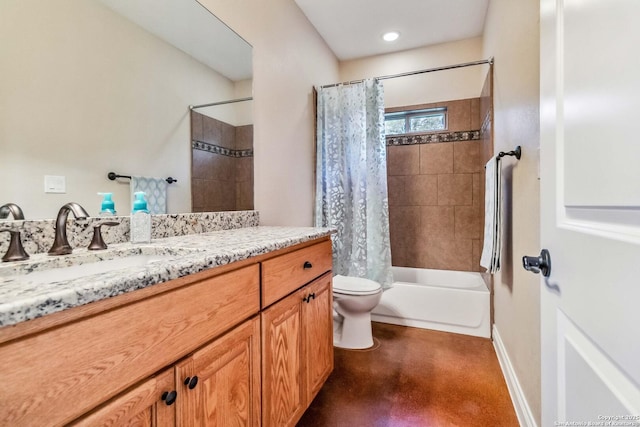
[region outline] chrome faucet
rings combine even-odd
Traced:
[[[24,220],[24,215],[22,210],[17,204],[13,203],[8,203],[0,206],[0,219],[4,219],[8,218],[10,212],[15,220]]]
[[[63,255],[72,253],[72,249],[68,241],[66,232],[67,220],[69,212],[72,212],[77,219],[84,219],[89,217],[89,215],[84,208],[77,203],[73,202],[70,202],[61,207],[58,213],[56,220],[54,243],[48,253],[50,255]]]

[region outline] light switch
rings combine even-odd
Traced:
[[[54,176],[44,175],[44,189],[45,193],[66,193],[66,176]]]

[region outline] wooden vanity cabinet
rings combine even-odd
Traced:
[[[318,272],[323,275],[308,283],[300,281],[308,279],[308,267],[298,277],[298,290],[262,310],[262,386],[263,406],[262,419],[264,427],[275,427],[294,426],[300,418],[324,383],[333,369],[333,348],[331,268],[331,243],[328,241],[288,255],[288,259],[296,260],[294,264],[304,266],[306,255],[318,257],[312,265],[324,266]],[[263,301],[265,284],[272,283],[277,286],[277,281],[265,280],[265,269],[263,264]],[[283,265],[289,264],[286,260],[272,260]],[[286,285],[281,292],[286,292],[290,285]],[[276,299],[279,293],[272,292]],[[296,277],[295,273],[287,279]]]
[[[69,424],[74,427],[115,426],[164,427],[175,427],[176,407],[175,403],[177,395],[175,388],[175,378],[174,369],[170,368],[148,379],[144,382],[110,401],[105,405],[86,416]]]
[[[183,426],[187,427],[210,426],[260,426],[260,317],[255,316],[173,366],[150,378],[102,406],[88,415],[70,424],[75,427],[87,427],[111,425],[116,426],[164,427]]]
[[[0,331],[0,377],[3,385],[0,391],[0,424],[14,427],[65,425],[96,410],[109,402],[118,407],[121,401],[128,412],[130,405],[140,405],[140,413],[158,413],[157,409],[144,410],[144,406],[163,405],[158,402],[164,392],[165,380],[159,381],[155,375],[206,344],[228,332],[259,312],[259,265],[255,263],[223,274],[198,274],[109,299],[57,313]],[[17,339],[4,341],[5,337],[21,327],[30,332]],[[32,333],[33,324],[47,324],[44,330]],[[97,306],[105,309],[88,315]],[[143,294],[143,299],[131,300]],[[131,409],[133,417],[137,410]]]
[[[176,365],[175,375],[179,397],[177,401],[177,425],[186,427],[227,426],[260,426],[260,317],[256,316],[219,339],[199,350],[185,360]]]
[[[3,380],[0,396],[0,425],[23,426],[71,425],[76,426],[261,426],[294,426],[333,370],[331,240],[324,238],[282,250],[87,305],[74,308],[0,330],[0,376]]]

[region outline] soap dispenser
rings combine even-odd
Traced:
[[[147,208],[147,202],[145,198],[145,193],[141,191],[134,193],[134,198],[130,224],[130,235],[132,243],[149,243],[151,240],[151,216]]]
[[[102,193],[100,192],[97,194],[103,196],[101,207],[99,214],[99,216],[116,216],[115,205],[112,199],[112,193]]]

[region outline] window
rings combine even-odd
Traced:
[[[393,135],[413,133],[420,133],[447,130],[447,111],[446,107],[435,108],[419,110],[412,110],[390,113],[385,113],[385,131],[386,135]]]

